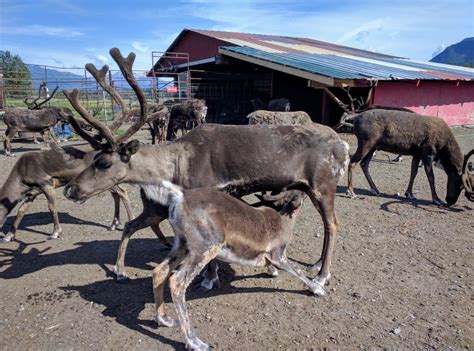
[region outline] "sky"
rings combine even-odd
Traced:
[[[88,61],[98,65],[109,64],[113,70],[114,64],[108,53],[110,47],[119,47],[124,55],[133,50],[137,55],[134,69],[146,70],[152,67],[151,51],[164,51],[184,28],[235,31],[248,33],[306,37],[378,52],[427,61],[447,46],[474,35],[474,0],[395,0],[323,1],[319,0],[301,1],[263,0],[245,1],[197,0],[189,1],[55,0],[14,1],[10,0],[0,0],[0,50],[8,50],[21,56],[24,62],[65,67],[83,67]]]

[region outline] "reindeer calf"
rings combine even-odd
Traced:
[[[297,191],[282,193],[276,197],[269,197],[276,209],[265,207],[255,208],[227,194],[207,188],[202,188],[183,191],[181,188],[167,181],[162,181],[161,185],[146,195],[164,206],[169,206],[169,220],[175,232],[175,240],[172,250],[166,258],[153,272],[153,285],[156,308],[156,317],[158,324],[169,327],[180,325],[185,337],[187,347],[194,350],[208,350],[209,346],[199,339],[191,326],[185,303],[185,293],[187,287],[198,273],[212,260],[216,258],[227,262],[260,267],[273,265],[301,279],[315,295],[324,295],[324,291],[320,284],[309,279],[298,269],[288,262],[286,255],[286,248],[291,239],[296,216],[304,199],[304,193]],[[179,318],[179,323],[167,315],[164,310],[163,287],[169,278],[172,299]]]

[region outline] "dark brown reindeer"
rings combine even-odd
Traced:
[[[348,172],[348,193],[351,197],[355,197],[352,181],[352,172],[359,162],[373,194],[378,196],[379,192],[369,173],[369,164],[375,150],[381,150],[393,153],[413,156],[409,183],[405,195],[408,199],[415,199],[413,192],[413,183],[418,171],[418,164],[422,161],[430,186],[433,203],[441,206],[442,202],[437,195],[434,182],[433,163],[439,161],[448,176],[446,202],[448,206],[455,204],[464,186],[467,196],[472,202],[472,189],[468,185],[468,181],[472,182],[472,175],[466,173],[465,159],[455,138],[448,126],[441,118],[424,116],[409,112],[393,110],[376,109],[363,112],[345,120],[353,125],[353,131],[358,141],[358,147],[356,153],[352,156]]]
[[[286,254],[286,249],[292,237],[294,224],[305,195],[298,191],[283,192],[278,196],[266,196],[266,204],[275,208],[265,207],[255,208],[227,194],[208,188],[185,190],[164,180],[153,195],[155,201],[170,209],[170,221],[175,233],[175,240],[171,251],[161,264],[153,270],[153,288],[156,307],[156,320],[160,326],[173,327],[179,325],[185,337],[186,349],[199,350],[210,350],[209,346],[196,335],[187,312],[185,297],[186,289],[200,271],[213,259],[254,267],[275,266],[300,279],[315,295],[324,295],[324,290],[318,283],[308,279],[299,267],[289,261]],[[178,315],[179,322],[167,315],[164,306],[164,284],[169,281],[173,303]]]
[[[166,138],[166,140],[172,140],[176,139],[178,130],[181,130],[181,135],[184,135],[188,129],[193,129],[194,127],[205,123],[205,119],[207,114],[207,107],[204,99],[193,99],[175,104],[170,107],[170,112],[168,128]]]
[[[258,97],[252,100],[251,101],[251,102],[254,108],[254,111],[262,110],[271,111],[289,112],[291,108],[291,106],[290,101],[286,98],[273,99],[268,102],[268,104],[267,104]]]
[[[90,151],[89,145],[84,150],[74,147],[68,147],[62,148],[51,142],[51,150],[39,152],[29,152],[22,155],[16,163],[0,191],[0,230],[9,214],[17,205],[18,209],[13,225],[1,240],[6,241],[13,241],[20,224],[29,207],[39,194],[44,194],[48,202],[48,207],[54,221],[54,229],[48,239],[57,239],[62,232],[56,207],[55,194],[55,189],[65,185],[79,174],[93,162],[97,151]],[[115,211],[110,229],[115,230],[120,221],[120,200],[122,200],[127,212],[129,220],[133,219],[133,215],[130,209],[127,191],[120,186],[115,186],[110,191],[113,197]]]
[[[39,103],[37,102],[39,97],[32,101],[24,100],[28,107],[28,109],[20,108],[5,109],[4,122],[7,127],[3,143],[4,143],[5,156],[14,156],[11,152],[11,140],[17,132],[25,132],[42,133],[46,148],[48,147],[47,138],[45,138],[43,133],[59,122],[65,122],[67,114],[71,114],[71,112],[68,108],[50,107],[43,107],[54,95],[58,88],[56,87],[50,97]]]
[[[325,230],[325,235],[321,258],[312,268],[319,271],[314,281],[323,286],[330,276],[329,270],[337,227],[337,221],[334,209],[334,198],[337,182],[344,173],[348,162],[348,145],[330,128],[317,124],[301,126],[240,126],[202,125],[170,144],[142,145],[136,140],[123,144],[130,136],[146,122],[145,115],[122,136],[116,138],[106,126],[93,118],[80,104],[75,91],[64,91],[72,105],[87,121],[101,132],[107,142],[102,145],[103,151],[96,157],[97,161],[66,186],[64,193],[67,198],[81,202],[115,185],[122,183],[136,184],[141,187],[145,210],[140,216],[126,224],[119,250],[116,271],[119,279],[126,277],[124,269],[124,257],[130,236],[138,230],[150,226],[158,233],[160,222],[167,218],[168,209],[152,199],[161,180],[172,181],[186,189],[209,187],[239,196],[265,190],[297,189],[305,191],[321,215]],[[145,98],[132,75],[121,67],[122,72],[143,104],[143,110],[147,109]],[[124,60],[118,49],[111,49],[111,55],[118,61],[133,61],[133,55]]]

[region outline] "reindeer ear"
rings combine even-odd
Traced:
[[[119,149],[119,155],[120,153],[120,158],[123,162],[128,163],[130,159],[130,158],[133,154],[137,153],[140,147],[140,142],[137,140],[132,140]]]

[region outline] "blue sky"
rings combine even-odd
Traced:
[[[21,56],[25,62],[66,67],[83,67],[88,61],[99,65],[105,63],[113,65],[108,54],[108,49],[117,45],[125,54],[132,50],[137,53],[136,69],[147,69],[151,68],[151,50],[164,51],[183,28],[222,30],[313,38],[349,46],[422,60],[428,60],[439,50],[466,37],[474,37],[474,0],[399,0],[385,1],[381,0],[355,1],[340,0],[284,1],[279,0],[243,1],[197,0],[189,1],[51,0],[17,1],[0,0],[0,49],[10,51]]]

